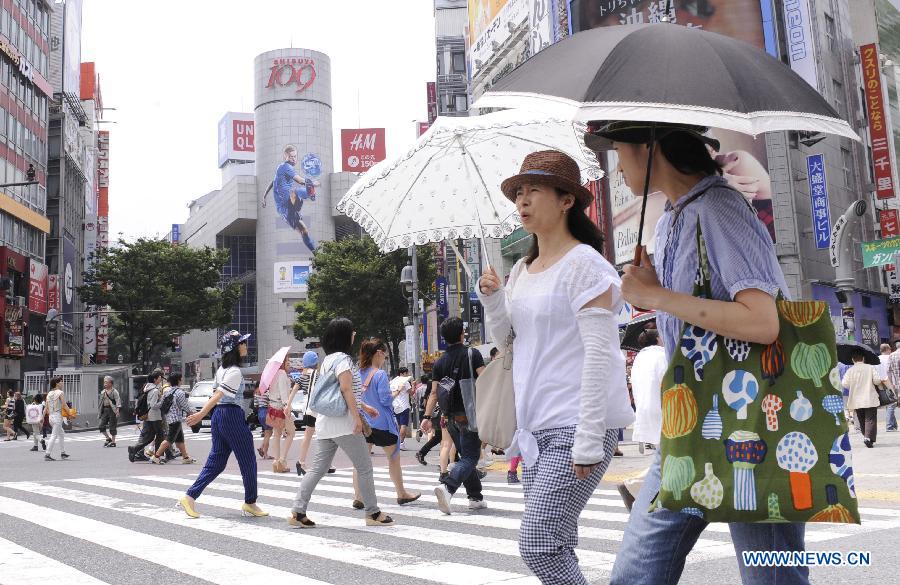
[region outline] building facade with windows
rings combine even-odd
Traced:
[[[0,263],[4,285],[0,299],[0,341],[0,390],[21,387],[22,361],[28,350],[29,296],[29,276],[32,266],[43,266],[47,237],[52,227],[47,215],[47,153],[49,116],[48,105],[54,92],[49,81],[50,19],[53,9],[50,2],[31,0],[4,0],[0,5]],[[33,306],[37,313],[42,307]]]
[[[84,307],[76,291],[83,283],[86,192],[94,182],[90,176],[95,172],[94,159],[96,151],[93,122],[86,111],[81,98],[81,30],[82,0],[67,0],[55,5],[50,18],[50,46],[49,71],[53,94],[49,104],[48,175],[47,212],[52,224],[46,246],[46,261],[50,278],[58,278],[59,318],[58,354],[61,365],[76,366],[86,362],[83,337]]]

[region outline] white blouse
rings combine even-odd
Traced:
[[[504,343],[511,324],[515,332],[513,374],[518,429],[511,448],[522,453],[527,465],[537,460],[537,444],[532,433],[541,430],[578,425],[580,414],[581,377],[584,360],[584,350],[575,314],[587,303],[613,287],[613,313],[617,312],[622,304],[621,281],[614,268],[592,247],[581,243],[545,271],[530,275],[522,259],[515,265],[505,288],[487,297],[478,292],[486,312],[487,323],[495,343]],[[606,429],[624,428],[634,420],[627,389],[624,358],[619,346],[610,346],[610,371],[596,384],[604,386],[607,393]]]
[[[668,368],[665,347],[658,345],[643,348],[635,357],[631,370],[631,382],[636,411],[636,419],[632,437],[634,441],[659,445],[662,421],[661,406],[661,382]]]

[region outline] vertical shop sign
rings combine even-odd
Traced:
[[[874,172],[876,198],[880,200],[890,199],[895,196],[893,181],[893,172],[890,149],[888,127],[881,78],[880,62],[877,45],[873,44],[860,46],[860,52],[865,98],[868,116]]]
[[[815,154],[807,157],[808,185],[810,189],[812,221],[817,249],[829,249],[831,231],[829,206],[823,154]]]
[[[432,125],[438,116],[436,82],[427,82],[426,86],[427,90],[428,125]]]
[[[898,209],[878,209],[879,218],[879,222],[882,238],[891,237],[900,235],[900,225],[898,225]]]

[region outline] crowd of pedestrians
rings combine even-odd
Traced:
[[[372,457],[374,446],[383,450],[398,506],[419,501],[421,493],[406,488],[399,456],[405,440],[415,430],[427,439],[414,456],[421,465],[440,446],[440,476],[433,490],[439,512],[452,515],[454,498],[464,488],[469,511],[487,511],[480,467],[487,449],[508,456],[507,483],[523,485],[524,506],[518,548],[527,567],[545,584],[585,585],[576,554],[578,519],[618,450],[624,428],[635,422],[633,440],[654,453],[651,465],[634,480],[618,487],[631,515],[610,577],[613,584],[677,582],[693,544],[709,524],[701,518],[660,508],[650,514],[650,501],[660,490],[661,383],[686,320],[737,340],[764,343],[778,333],[773,294],[788,292],[768,233],[722,176],[700,135],[690,128],[672,125],[659,135],[637,122],[627,126],[605,125],[591,135],[614,145],[627,186],[639,193],[647,180],[669,200],[655,235],[662,255],[627,267],[621,277],[604,257],[602,233],[584,212],[594,196],[581,185],[578,163],[562,153],[547,150],[526,156],[520,173],[503,182],[501,189],[518,210],[523,226],[532,236],[531,247],[505,279],[488,266],[476,286],[492,339],[512,339],[516,430],[510,445],[487,446],[471,423],[472,407],[466,396],[487,367],[481,353],[467,345],[464,322],[456,317],[444,318],[439,331],[447,347],[429,374],[415,381],[403,367],[392,380],[387,373],[388,345],[382,338],[366,338],[357,345],[355,325],[345,317],[332,319],[320,336],[324,357],[308,350],[297,372],[286,355],[266,389],[255,390],[241,373],[249,336],[231,330],[220,339],[221,365],[215,373],[214,392],[203,407],[192,413],[180,374],[151,371],[133,406],[141,436],[128,449],[128,460],[161,465],[180,456],[183,464],[192,464],[183,431],[210,417],[211,449],[199,476],[176,504],[191,518],[199,518],[197,501],[235,455],[243,483],[242,515],[258,518],[269,516],[257,503],[257,455],[277,473],[287,472],[297,422],[304,430],[294,468],[300,479],[287,524],[301,530],[317,526],[307,511],[339,448],[353,465],[353,493],[349,506],[362,511],[365,525],[387,527],[396,522],[379,507]],[[46,460],[66,459],[64,419],[69,414],[61,376],[51,378],[48,392],[26,403],[19,392],[9,391],[2,402],[6,441],[16,440],[21,432],[43,448]],[[900,389],[900,342],[895,351],[882,345],[879,366],[868,366],[861,350],[840,377],[866,447],[875,446],[879,384]],[[733,523],[728,526],[736,550],[805,550],[805,524],[784,522],[768,524]],[[655,326],[642,332],[630,376],[632,404],[618,335],[617,314],[625,302],[656,311]],[[99,429],[107,448],[115,446],[123,398],[108,376],[99,395]],[[808,570],[802,566],[751,567],[738,563],[743,582],[808,583]],[[697,273],[677,267],[694,265],[704,251],[709,265],[712,299],[690,296]],[[252,409],[262,428],[262,442],[257,448],[246,417]],[[895,404],[887,409],[887,431],[896,431]],[[331,392],[328,408],[315,407],[314,395]],[[695,230],[680,227],[701,225],[706,249],[701,252]],[[654,143],[653,173],[648,172],[647,144]],[[294,421],[298,393],[303,420]],[[495,347],[489,360],[505,358]]]

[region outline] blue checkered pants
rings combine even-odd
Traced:
[[[524,467],[522,481],[525,499],[525,507],[519,535],[519,551],[526,565],[545,585],[588,585],[581,572],[574,550],[578,542],[578,519],[605,472],[618,443],[618,429],[608,429],[604,442],[605,450],[604,459],[587,479],[578,480],[574,474],[571,452],[574,442],[575,426],[533,432],[539,448],[539,457],[534,465]]]

